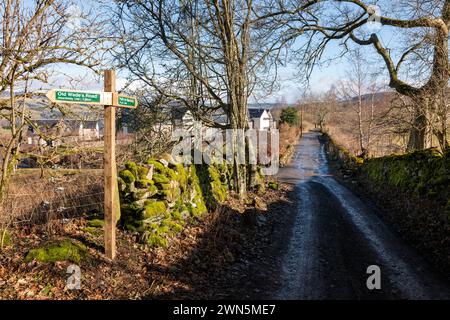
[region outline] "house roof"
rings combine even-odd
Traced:
[[[248,110],[250,119],[261,118],[264,112],[267,111],[266,109],[262,109],[258,108],[259,109],[253,108],[249,108]]]
[[[185,116],[188,111],[189,110],[185,107],[175,107],[170,110],[171,114],[173,120],[182,120],[184,116]]]
[[[203,115],[204,117],[216,122],[224,124],[230,123],[229,122],[228,116],[220,109],[216,109],[218,110],[206,110],[205,114]],[[171,110],[172,115],[172,119],[175,121],[179,121],[183,120],[188,113],[190,117],[193,117],[192,113],[185,107],[179,107]]]
[[[100,128],[100,126],[98,121],[85,121],[81,122],[83,123],[83,128],[86,129],[96,129],[98,124]]]
[[[58,127],[63,127],[67,130],[71,131],[75,131],[79,130],[81,123],[84,129],[96,129],[100,121],[87,121],[67,119],[39,119],[37,120],[31,120],[35,125],[41,129],[50,129]]]

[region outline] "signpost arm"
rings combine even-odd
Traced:
[[[115,154],[115,107],[111,106],[105,106],[104,123],[104,191],[105,243],[105,254],[110,259],[114,259],[116,255],[116,207],[119,200],[117,197],[116,189],[117,185],[117,172]],[[116,80],[115,70],[108,70],[104,72],[104,92],[115,92]]]

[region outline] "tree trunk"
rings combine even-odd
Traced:
[[[372,94],[371,99],[371,104],[370,108],[371,108],[370,112],[370,116],[368,124],[367,135],[367,149],[368,155],[369,157],[371,152],[372,138],[372,127],[374,119],[374,108],[375,102],[374,100],[375,94]]]
[[[230,106],[231,111],[230,114],[231,136],[227,136],[231,141],[231,154],[233,163],[234,187],[235,191],[239,194],[240,199],[245,200],[247,188],[246,179],[245,153],[245,138],[241,142],[240,139],[245,137],[240,137],[239,131],[244,129],[239,128],[241,124],[240,125],[239,117],[233,110],[233,106]],[[244,153],[242,156],[242,151]]]
[[[255,188],[260,183],[258,175],[258,167],[257,163],[258,159],[258,153],[256,149],[257,149],[258,143],[258,137],[256,137],[256,141],[255,141],[253,141],[250,137],[246,136],[246,146],[248,157],[248,164],[249,162],[248,169],[249,167],[248,174],[248,186],[251,188]]]
[[[357,113],[358,123],[358,131],[359,143],[360,153],[361,155],[365,153],[364,141],[364,137],[362,119],[362,101],[361,94],[359,97]]]
[[[427,118],[424,112],[419,107],[418,110],[416,109],[411,127],[409,132],[409,136],[408,147],[407,151],[411,152],[417,150],[421,150],[425,149],[425,144],[427,132]]]

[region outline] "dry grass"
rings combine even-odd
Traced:
[[[102,186],[103,180],[101,170],[50,170],[46,172],[44,178],[40,178],[40,174],[39,170],[21,170],[13,178],[7,194],[6,199],[1,209],[0,221],[3,226],[10,226],[14,224],[43,224],[61,219],[65,219],[85,214],[94,211],[101,211],[103,203],[103,190]]]
[[[280,156],[281,156],[292,146],[296,145],[298,142],[299,137],[300,133],[300,128],[294,127],[292,127],[287,124],[281,124],[279,129],[280,131]]]

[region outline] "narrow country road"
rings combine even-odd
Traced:
[[[274,295],[275,299],[450,299],[450,287],[447,281],[437,273],[411,248],[407,245],[378,218],[372,206],[366,204],[332,177],[329,172],[324,150],[318,139],[319,133],[309,132],[303,137],[290,166],[281,170],[279,179],[296,185],[296,196],[300,204],[293,228],[288,250],[283,260],[280,290]],[[372,265],[380,266],[381,272],[381,290],[369,290],[366,284],[368,277],[367,268]]]

